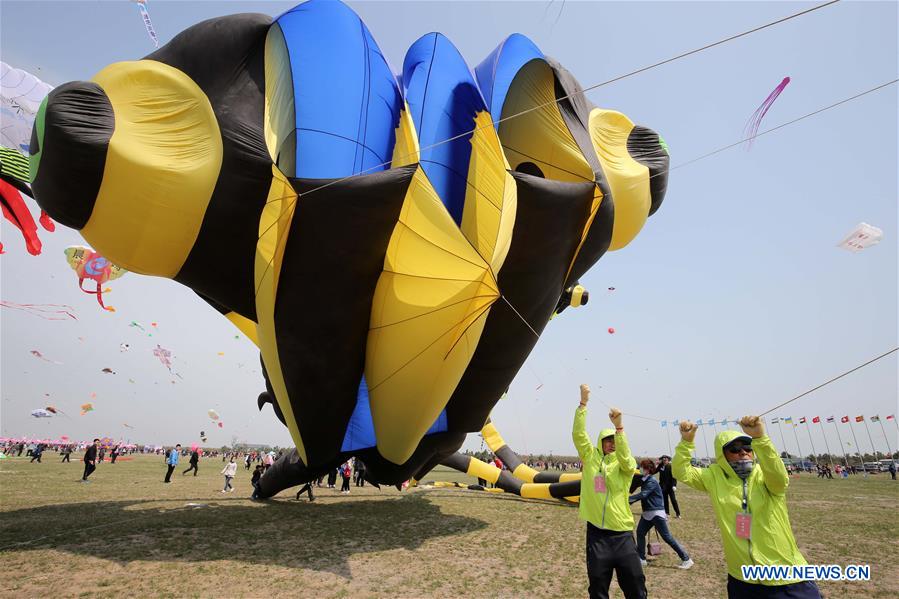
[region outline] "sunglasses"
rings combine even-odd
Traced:
[[[749,445],[739,445],[727,447],[725,451],[732,454],[738,454],[743,453],[752,454],[754,449]]]

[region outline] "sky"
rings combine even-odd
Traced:
[[[750,150],[741,146],[677,169],[683,163],[741,139],[746,120],[785,75],[792,81],[767,115],[762,129],[784,123],[897,77],[897,3],[844,2],[589,92],[589,100],[660,132],[670,148],[673,167],[664,204],[629,247],[605,255],[581,281],[591,292],[590,304],[554,318],[492,417],[511,448],[521,453],[574,454],[570,431],[580,382],[593,387],[587,427],[594,434],[608,424],[606,404],[621,407],[632,450],[639,455],[671,453],[677,432],[648,419],[729,419],[759,413],[897,346],[897,85],[893,85],[760,138]],[[149,443],[197,443],[202,429],[213,446],[240,442],[290,445],[290,436],[270,410],[258,412],[255,398],[264,388],[255,346],[186,288],[169,280],[129,274],[111,284],[106,300],[117,312],[101,311],[94,297],[81,293],[62,253],[67,245],[85,244],[78,233],[60,226],[55,233],[41,232],[43,255],[28,256],[18,231],[3,220],[0,297],[12,302],[69,304],[75,308],[78,321],[48,321],[4,308],[0,314],[0,436],[30,435],[79,439],[103,435]],[[524,33],[587,87],[813,6],[789,2],[567,2],[349,2],[368,26],[396,72],[408,47],[423,34],[438,30],[451,39],[473,68],[511,32]],[[53,85],[90,77],[110,62],[139,59],[154,49],[132,2],[3,2],[0,6],[0,53],[4,62],[29,71]],[[894,354],[770,414],[774,416],[884,416],[897,413],[897,360]],[[162,44],[201,19],[242,12],[281,13],[293,2],[200,2],[151,0],[149,11]],[[855,255],[835,245],[863,220],[884,230],[884,242]],[[792,453],[826,449],[821,427],[801,428],[772,438]],[[173,375],[151,354],[158,343],[174,352]],[[37,421],[29,413],[50,404],[66,414]],[[870,433],[879,451],[887,448],[880,426],[873,422]],[[840,427],[844,450],[855,451],[848,424]],[[854,431],[862,451],[872,444],[860,423]],[[884,422],[892,450],[898,446],[895,422]],[[834,425],[826,425],[826,444],[839,452]],[[478,434],[469,435],[465,448],[482,448]],[[221,415],[221,430],[206,415],[211,407]],[[91,401],[95,410],[80,417],[78,405]],[[705,456],[700,433],[697,454]]]

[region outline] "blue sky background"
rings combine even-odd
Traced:
[[[897,89],[895,85],[759,139],[750,151],[740,147],[671,172],[666,203],[629,247],[605,256],[582,281],[592,292],[590,304],[553,321],[493,417],[509,444],[519,452],[574,453],[569,431],[581,381],[595,389],[588,427],[596,433],[607,421],[601,400],[631,413],[662,419],[732,418],[765,410],[897,345]],[[92,296],[82,294],[62,254],[63,247],[84,242],[75,231],[41,232],[44,255],[29,257],[17,230],[3,221],[2,299],[22,303],[67,303],[77,308],[78,322],[50,322],[4,308],[0,325],[2,392],[0,433],[85,438],[106,435],[158,443],[195,442],[203,429],[215,445],[238,440],[289,444],[289,435],[268,409],[259,415],[255,397],[263,388],[255,347],[187,289],[172,282],[130,274],[110,284],[114,315],[100,310]],[[748,117],[785,75],[793,80],[766,117],[763,128],[782,123],[897,77],[897,3],[844,2],[588,93],[594,104],[622,111],[665,136],[675,166],[740,139]],[[812,6],[789,2],[554,2],[352,2],[396,71],[408,47],[422,34],[437,30],[449,36],[473,68],[510,32],[526,34],[588,86]],[[3,2],[0,6],[0,52],[4,61],[54,84],[89,78],[108,63],[139,58],[154,50],[132,2]],[[895,354],[772,414],[780,416],[881,415],[897,412],[897,362]],[[162,43],[201,19],[240,12],[281,13],[293,2],[156,2],[148,8]],[[625,417],[632,448],[641,455],[668,452],[666,433],[657,423]],[[884,242],[855,256],[834,246],[861,220],[883,228]],[[150,353],[157,342],[172,350],[181,379],[173,377]],[[50,402],[70,415],[35,421],[28,413]],[[205,414],[210,407],[220,412],[225,428],[215,429]],[[93,400],[95,411],[81,418],[77,405]],[[61,365],[40,361],[28,353],[34,348]],[[885,444],[877,424],[870,430],[880,450]],[[887,421],[891,447],[897,449],[896,427]],[[870,451],[867,434],[857,428],[858,443]],[[812,430],[817,450],[824,450],[820,430]],[[803,453],[809,452],[808,434],[800,430]],[[795,438],[787,431],[786,448],[795,453]],[[477,449],[481,439],[471,434],[466,446]],[[836,437],[830,424],[828,442],[836,452]],[[142,322],[148,334],[129,326],[130,321]]]

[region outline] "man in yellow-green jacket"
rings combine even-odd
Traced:
[[[787,599],[821,599],[815,582],[794,579],[778,580],[749,580],[744,575],[743,566],[801,566],[807,563],[798,548],[791,530],[785,496],[789,481],[787,472],[772,441],[764,432],[764,426],[759,416],[745,416],[739,421],[744,432],[724,431],[715,437],[716,462],[704,470],[690,465],[697,426],[688,421],[680,422],[681,441],[677,446],[673,463],[673,474],[676,479],[709,495],[721,533],[728,572],[728,598],[733,599]]]
[[[633,535],[634,519],[628,500],[630,487],[637,463],[631,455],[623,429],[620,411],[613,407],[608,414],[615,428],[604,429],[600,432],[598,445],[594,446],[586,431],[586,408],[590,392],[588,385],[581,385],[580,407],[576,410],[572,434],[575,447],[583,464],[579,508],[580,518],[587,521],[586,554],[590,598],[607,598],[613,570],[626,599],[641,599],[646,597],[645,579]]]

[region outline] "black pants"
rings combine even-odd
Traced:
[[[38,453],[34,454],[32,454],[32,457],[31,462],[34,462],[36,460],[39,462],[37,463],[41,463],[41,458],[42,454]]]
[[[817,585],[813,582],[807,581],[784,585],[773,586],[743,582],[729,575],[727,587],[728,599],[822,599]]]
[[[70,462],[70,454],[64,454],[62,460],[60,461],[65,462]]]
[[[346,476],[347,477],[342,477],[343,483],[342,481],[342,486],[341,491],[344,491],[349,492],[350,490],[350,477]]]
[[[90,475],[96,470],[96,466],[88,462],[85,462],[85,467],[82,480],[87,480]]]
[[[588,522],[586,537],[586,555],[589,584],[589,598],[594,599],[608,599],[608,592],[614,570],[619,585],[626,599],[642,599],[646,597],[645,579],[632,532],[628,531],[619,532],[600,529]]]
[[[308,495],[309,501],[314,501],[314,498],[312,488],[312,482],[310,481],[303,486],[296,494],[296,499],[299,500],[301,494],[307,491]]]
[[[187,474],[188,472],[192,471],[194,472],[194,476],[196,476],[198,472],[198,464],[196,463],[190,463],[189,468],[183,471],[182,474],[183,475]]]
[[[335,486],[337,474],[336,469],[329,472],[328,477],[328,488],[332,488]]]
[[[670,488],[662,487],[662,491],[664,500],[664,507],[666,514],[670,514],[669,505],[669,498],[677,516],[680,517],[680,512],[674,489]]]
[[[170,482],[170,479],[173,472],[175,468],[175,465],[168,465],[168,468],[167,473],[165,477],[165,482]]]

